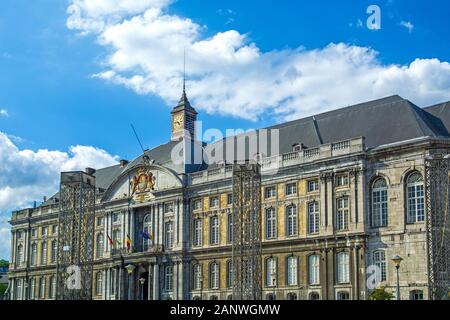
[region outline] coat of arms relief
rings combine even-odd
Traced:
[[[140,202],[144,202],[150,198],[155,189],[156,178],[154,177],[153,173],[148,170],[142,167],[132,179],[130,183],[131,185],[131,196],[136,200]]]

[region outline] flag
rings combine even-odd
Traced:
[[[132,241],[129,235],[127,233],[126,246],[127,244],[127,249],[130,250],[132,242]]]
[[[113,246],[114,244],[114,243],[110,236],[108,235],[107,235],[110,246]]]
[[[151,238],[149,234],[145,231],[142,231],[141,233],[143,238],[145,239],[143,240],[151,240]]]

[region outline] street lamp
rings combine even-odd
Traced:
[[[134,271],[135,267],[135,266],[130,264],[125,267],[127,271],[129,276],[128,279],[128,300],[131,300],[132,292],[131,283],[133,271]]]
[[[203,295],[202,297],[203,293],[203,279],[200,279],[200,300],[203,300]]]
[[[400,288],[399,277],[399,273],[400,265],[403,260],[403,258],[398,255],[394,256],[392,259],[393,263],[394,262],[396,270],[397,278],[397,300],[401,300],[400,297]]]
[[[139,280],[141,287],[141,300],[144,300],[144,286],[146,279],[144,278],[140,278]]]

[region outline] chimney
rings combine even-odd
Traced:
[[[128,165],[129,161],[127,160],[122,159],[121,161],[120,159],[120,167],[123,168]]]
[[[96,170],[92,168],[86,168],[85,171],[85,173],[90,174],[88,175],[92,175],[95,174]]]
[[[45,195],[43,198],[43,202],[46,202],[47,201],[47,197]]]

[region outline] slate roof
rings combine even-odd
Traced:
[[[279,154],[291,152],[294,145],[302,143],[306,148],[313,148],[325,144],[361,137],[365,137],[366,147],[371,148],[392,143],[424,137],[441,137],[450,138],[450,102],[440,104],[422,109],[411,102],[397,95],[392,96],[351,106],[309,117],[273,126],[266,129],[279,129],[280,137]],[[118,177],[123,171],[143,162],[141,155],[124,168],[119,165],[97,170],[95,174],[97,187],[107,189],[116,177]],[[171,150],[178,142],[172,141],[145,152],[148,157],[161,165],[171,165]],[[180,102],[176,108],[192,108],[184,92]],[[224,140],[212,144],[216,149],[225,148]],[[260,135],[260,130],[245,135]],[[59,195],[55,195],[46,202],[48,202]],[[269,147],[269,152],[266,156],[272,155]]]

